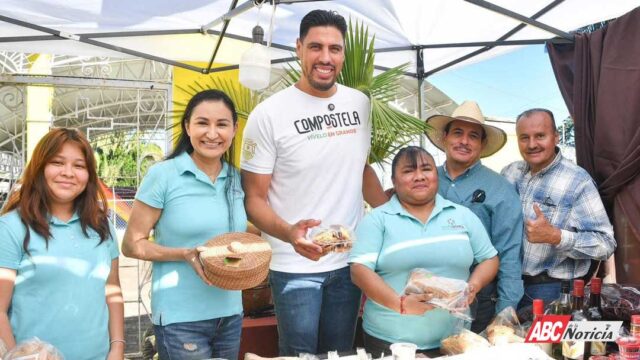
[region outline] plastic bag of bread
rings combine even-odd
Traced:
[[[427,302],[435,307],[449,311],[452,315],[464,320],[470,321],[474,319],[469,315],[468,294],[468,286],[466,282],[462,280],[438,276],[431,272],[423,268],[413,269],[410,274],[404,290],[404,294],[431,294],[431,299]]]
[[[0,339],[0,360],[3,359],[8,350],[6,345],[2,339]]]
[[[513,307],[507,307],[498,314],[481,334],[485,336],[492,345],[499,345],[511,343],[520,343],[524,342],[524,330],[520,323],[516,312]]]
[[[64,360],[64,356],[52,345],[42,341],[36,337],[18,344],[2,358],[5,360]]]
[[[486,348],[490,346],[489,342],[485,338],[466,329],[461,329],[459,333],[455,334],[444,339],[441,342],[440,352],[445,355],[457,355],[474,350]]]
[[[347,228],[341,225],[332,225],[328,227],[318,227],[311,230],[309,237],[313,242],[319,245],[323,248],[323,256],[331,252],[341,253],[350,251],[353,245],[354,237],[353,233]]]

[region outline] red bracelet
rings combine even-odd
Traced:
[[[406,298],[406,295],[402,295],[400,298],[400,314],[405,314],[406,312],[404,306],[404,302]]]

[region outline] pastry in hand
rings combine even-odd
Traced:
[[[331,252],[347,252],[352,248],[353,240],[350,231],[345,227],[338,225],[334,225],[327,229],[320,230],[312,236],[312,241],[323,248],[323,256]]]

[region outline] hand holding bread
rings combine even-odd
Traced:
[[[436,307],[449,311],[454,316],[467,320],[472,320],[467,313],[468,307],[468,287],[466,282],[462,280],[438,276],[428,270],[419,268],[412,271],[409,276],[404,292],[407,294],[429,294],[430,298],[427,302]]]

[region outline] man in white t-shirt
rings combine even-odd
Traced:
[[[351,283],[346,253],[332,253],[322,256],[322,247],[308,239],[307,233],[312,227],[338,224],[354,230],[364,211],[363,199],[375,207],[388,200],[373,170],[367,164],[371,133],[369,99],[359,91],[337,84],[336,80],[344,61],[344,38],[347,27],[343,17],[332,11],[314,10],[302,19],[296,50],[301,62],[302,76],[295,85],[275,94],[257,106],[250,116],[244,132],[241,166],[246,208],[250,221],[261,230],[273,249],[270,278],[278,325],[280,355],[296,356],[302,353],[320,354],[335,350],[347,351],[352,349],[361,291]]]

